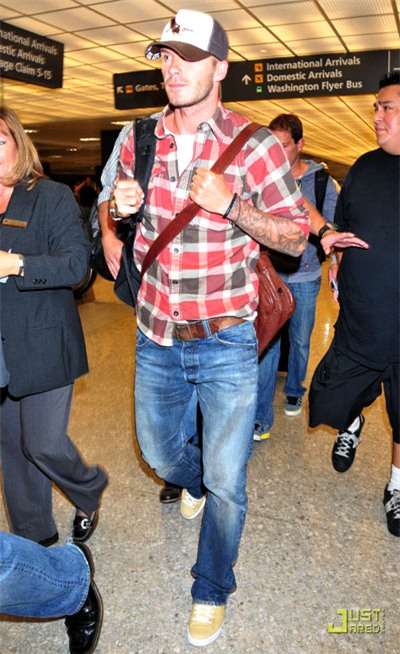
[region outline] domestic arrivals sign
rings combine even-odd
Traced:
[[[227,76],[222,83],[222,98],[224,102],[246,100],[252,100],[339,95],[365,94],[377,92],[379,78],[393,68],[400,69],[400,49],[364,52],[320,55],[236,62],[230,64]]]
[[[0,76],[7,78],[51,88],[62,88],[63,76],[63,60],[64,44],[27,31],[1,21],[0,26]]]
[[[379,78],[392,69],[400,69],[400,50],[382,50],[365,52],[315,55],[311,56],[230,62],[227,76],[222,83],[222,100],[226,102],[321,96],[333,96],[375,93],[377,90]],[[149,71],[133,72],[114,75],[114,85],[115,107],[119,109],[146,108],[164,106],[167,102],[161,71],[156,69]]]

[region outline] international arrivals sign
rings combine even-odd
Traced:
[[[229,64],[227,77],[222,81],[222,101],[227,102],[322,96],[334,96],[375,93],[377,91],[379,78],[392,69],[400,69],[400,49],[363,52],[319,55],[233,62]],[[161,72],[158,68],[150,71],[133,72],[114,75],[114,89],[115,105],[116,109],[147,108],[163,106],[168,102],[165,92]]]
[[[377,91],[379,78],[394,67],[400,70],[400,50],[382,50],[365,52],[317,55],[311,56],[234,62],[229,67],[227,76],[222,83],[222,97],[224,102],[234,101],[323,96],[334,96],[375,93]]]
[[[0,77],[3,77],[51,88],[61,88],[63,81],[63,62],[64,44],[30,32],[0,21]]]

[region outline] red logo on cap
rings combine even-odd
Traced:
[[[175,17],[171,19],[171,31],[176,34],[187,31],[193,32],[193,30],[180,26],[176,21]]]

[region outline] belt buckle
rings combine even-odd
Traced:
[[[176,325],[175,323],[175,334],[176,338],[180,341],[183,341],[192,340],[193,338],[190,327],[189,323],[185,324],[181,324],[177,323]],[[185,333],[187,333],[187,337],[184,336]]]

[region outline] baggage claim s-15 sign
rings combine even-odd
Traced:
[[[392,69],[400,69],[400,50],[382,50],[352,53],[329,54],[236,62],[230,63],[227,76],[222,83],[222,100],[226,102],[260,100],[283,98],[323,96],[333,96],[376,93],[379,78]],[[134,72],[114,75],[114,89],[115,105],[116,109],[147,108],[164,106],[167,102],[161,72],[158,68],[148,71]]]
[[[63,62],[64,44],[27,31],[0,21],[0,76],[49,88],[61,88],[63,81]]]

